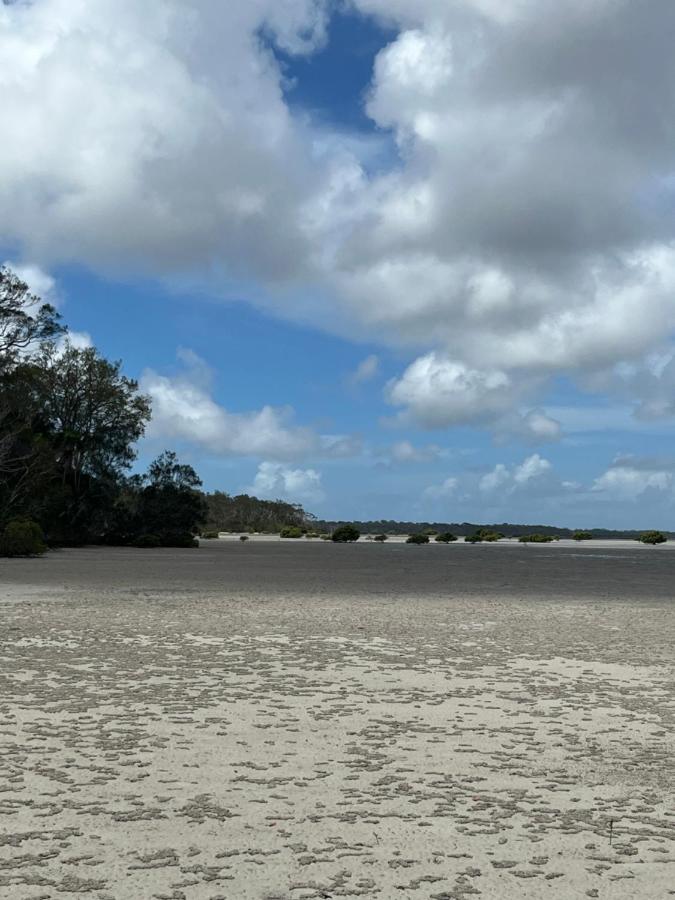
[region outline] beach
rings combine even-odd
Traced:
[[[338,546],[317,541],[263,541],[205,541],[199,550],[80,549],[55,552],[39,560],[0,560],[0,896],[28,900],[73,896],[104,900],[270,900],[371,897],[458,900],[465,898],[664,898],[675,895],[675,613],[671,545],[651,549],[628,543],[410,547],[400,542]]]

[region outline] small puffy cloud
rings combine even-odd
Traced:
[[[379,357],[372,353],[361,361],[353,373],[349,377],[350,384],[357,385],[372,380],[378,374],[380,365]]]
[[[497,370],[479,371],[468,367],[441,354],[432,352],[415,360],[405,371],[401,377],[390,382],[387,388],[387,399],[393,405],[403,407],[402,420],[410,420],[430,428],[441,428],[453,425],[478,424],[501,417],[513,402],[513,390],[509,376]]]
[[[403,440],[397,442],[392,445],[388,453],[388,458],[392,461],[398,463],[409,463],[428,462],[438,457],[441,453],[441,448],[433,444],[422,447],[417,447],[407,440]]]
[[[283,499],[298,502],[319,502],[324,499],[320,473],[313,469],[294,469],[275,462],[265,461],[260,464],[253,483],[246,491],[263,499]]]
[[[210,368],[193,351],[181,350],[179,356],[187,367],[182,373],[172,377],[162,375],[151,369],[145,370],[140,381],[141,390],[150,396],[152,403],[152,416],[147,435],[154,438],[171,438],[193,443],[216,455],[259,457],[281,461],[301,459],[310,456],[343,457],[360,452],[360,441],[348,436],[319,435],[312,428],[293,424],[293,410],[288,407],[277,408],[267,405],[256,411],[232,413],[215,401],[210,392]]]
[[[562,433],[561,423],[541,409],[535,409],[524,413],[514,412],[505,416],[495,424],[496,437],[500,440],[519,439],[526,443],[539,444],[558,441]]]
[[[613,499],[624,500],[636,500],[650,490],[658,494],[671,493],[675,487],[675,465],[673,461],[642,458],[630,456],[626,457],[617,457],[609,468],[602,475],[595,479],[592,489],[595,492],[604,494]]]
[[[513,492],[517,490],[530,488],[534,485],[539,485],[552,474],[552,464],[538,454],[533,454],[525,459],[521,464],[509,468],[503,464],[496,465],[494,469],[481,478],[479,484],[480,491],[487,493],[500,491]]]
[[[424,497],[429,500],[441,500],[452,497],[455,495],[459,486],[459,479],[455,477],[448,477],[441,483],[436,485],[432,485],[426,488],[424,492]]]

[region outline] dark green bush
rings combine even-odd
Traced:
[[[159,536],[154,534],[143,534],[136,537],[131,545],[137,548],[157,548],[163,545]]]
[[[421,534],[412,534],[406,539],[406,543],[411,544],[415,544],[420,545],[429,543],[429,536],[426,534]]]
[[[553,542],[554,539],[553,536],[534,533],[535,534],[523,535],[518,538],[519,542],[524,543],[548,543]]]
[[[249,536],[247,534],[244,534],[240,535],[239,539],[241,542],[245,542],[249,540]]]
[[[584,530],[577,530],[573,533],[572,538],[576,541],[583,541],[592,540],[593,536],[591,532]]]
[[[388,536],[385,534],[378,534],[373,537],[373,540],[377,542],[385,542],[388,540]]]
[[[435,540],[436,542],[449,543],[457,541],[457,537],[453,534],[449,532],[445,532],[436,535]]]
[[[303,532],[301,528],[297,526],[287,526],[282,528],[280,532],[280,537],[290,539],[298,539],[303,537]]]
[[[187,532],[167,532],[160,536],[161,546],[169,548],[195,548],[199,546],[197,541],[191,533]]]
[[[647,531],[638,538],[639,541],[645,544],[654,545],[665,543],[668,539],[661,531]]]
[[[465,541],[472,543],[487,542],[496,542],[503,538],[504,534],[485,528],[480,528],[473,534],[465,538]]]
[[[360,536],[359,530],[353,526],[348,524],[339,527],[332,533],[332,542],[354,542],[359,540]]]
[[[27,519],[14,519],[7,524],[0,538],[0,556],[13,557],[42,555],[47,548],[44,542],[41,528],[34,521]]]
[[[209,540],[218,539],[219,537],[219,532],[215,531],[208,531],[201,534],[201,538]]]

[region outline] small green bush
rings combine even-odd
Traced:
[[[667,542],[668,538],[660,531],[648,531],[642,534],[641,534],[638,540],[644,544],[653,545],[661,544]]]
[[[578,541],[578,542],[583,541],[592,540],[593,536],[591,532],[584,530],[576,530],[572,536],[573,540]]]
[[[199,546],[197,541],[191,533],[187,532],[168,532],[160,536],[160,542],[162,547],[169,548],[195,548]]]
[[[208,531],[201,534],[202,539],[212,540],[219,538],[219,532],[215,531]]]
[[[244,534],[240,535],[239,539],[241,542],[245,542],[249,540],[249,536],[247,534]]]
[[[518,538],[518,541],[522,543],[548,543],[553,542],[554,539],[553,536],[534,533],[535,534],[523,535]]]
[[[448,543],[457,541],[457,537],[453,534],[448,532],[438,534],[435,538],[435,542]]]
[[[132,545],[137,548],[157,548],[163,545],[159,536],[154,534],[141,534],[133,540]]]
[[[475,533],[465,538],[465,541],[470,543],[489,542],[496,542],[503,538],[504,534],[485,528],[479,528]]]
[[[332,541],[337,543],[352,542],[358,541],[360,537],[360,533],[358,529],[352,525],[347,524],[339,527],[332,533]]]
[[[385,542],[388,540],[388,536],[385,534],[378,534],[373,537],[374,542]]]
[[[418,534],[411,534],[406,540],[406,544],[415,544],[420,545],[429,543],[429,536],[426,534]]]
[[[303,532],[301,528],[297,526],[286,526],[280,530],[280,537],[287,539],[298,539],[303,537]]]
[[[47,549],[40,526],[32,520],[26,519],[14,519],[7,524],[0,538],[0,556],[13,557],[41,556]]]

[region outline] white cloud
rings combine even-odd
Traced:
[[[360,384],[372,380],[378,374],[380,363],[379,358],[376,354],[371,354],[362,360],[351,375],[349,380],[353,384]]]
[[[187,367],[182,373],[171,377],[160,374],[151,369],[145,370],[140,381],[141,390],[150,396],[152,403],[152,416],[147,435],[152,438],[171,438],[195,444],[214,454],[222,455],[262,457],[274,460],[296,460],[310,456],[341,457],[359,454],[361,446],[357,438],[340,435],[319,435],[311,428],[293,424],[293,410],[289,407],[278,408],[267,405],[258,410],[247,412],[230,412],[214,400],[210,392],[210,368],[192,351],[182,349],[180,357]]]
[[[455,495],[459,486],[459,479],[452,477],[448,477],[441,483],[437,485],[432,485],[425,489],[424,494],[424,498],[432,500],[441,500],[452,497]]]
[[[619,457],[602,475],[595,479],[592,490],[606,495],[610,498],[620,500],[636,500],[650,490],[658,494],[671,493],[675,487],[675,482],[672,462],[625,457]]]
[[[320,473],[313,469],[292,469],[277,463],[266,461],[260,464],[253,483],[247,490],[251,494],[266,499],[284,499],[299,502],[320,502],[325,496],[322,487]]]
[[[525,459],[521,464],[509,468],[503,464],[496,465],[494,469],[482,477],[479,482],[479,490],[486,493],[501,491],[508,492],[530,488],[535,485],[540,486],[552,473],[552,464],[538,454],[533,454]]]
[[[49,273],[45,271],[37,265],[16,263],[12,261],[6,261],[3,265],[7,267],[19,277],[28,287],[31,293],[38,297],[42,302],[51,304],[54,306],[58,306],[58,296],[55,279]]]
[[[394,443],[388,452],[388,458],[392,461],[398,463],[412,463],[427,462],[437,458],[442,453],[441,448],[433,444],[422,447],[417,447],[407,440],[403,440]]]
[[[390,399],[417,421],[439,427],[484,423],[499,430],[502,415],[526,415],[523,435],[555,438],[555,425],[522,412],[523,400],[558,373],[581,375],[635,361],[659,348],[675,327],[675,225],[672,220],[674,131],[664,126],[675,103],[675,60],[669,41],[675,27],[673,0],[651,0],[648,17],[639,3],[519,0],[351,0],[351,6],[394,27],[395,37],[376,57],[366,108],[375,126],[392,134],[400,155],[395,164],[367,166],[373,147],[291,113],[283,94],[283,74],[262,33],[290,53],[311,53],[323,44],[328,3],[321,0],[231,0],[227,4],[178,0],[44,0],[0,5],[0,101],[6,126],[0,144],[0,240],[41,265],[71,260],[93,266],[195,277],[230,294],[234,278],[250,283],[253,302],[346,333],[414,347],[420,358],[389,388]],[[630,380],[625,389],[646,417],[675,414],[667,393]]]

